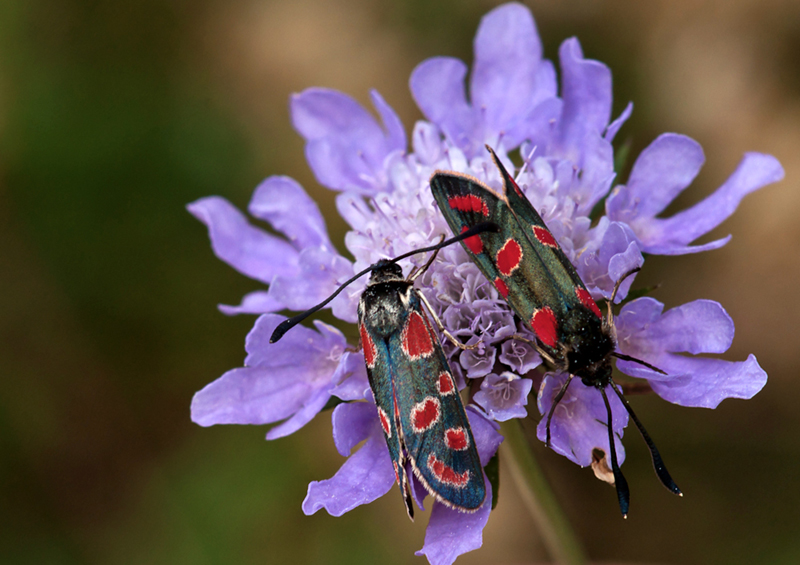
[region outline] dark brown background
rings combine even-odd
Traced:
[[[202,429],[188,421],[192,393],[243,360],[243,340],[254,318],[221,316],[215,303],[233,303],[257,285],[213,258],[203,226],[184,211],[185,202],[216,193],[244,208],[256,183],[272,173],[296,177],[326,209],[333,238],[340,244],[344,228],[332,209],[333,195],[317,186],[303,159],[303,142],[291,128],[286,104],[289,94],[314,85],[337,88],[366,103],[368,88],[377,88],[402,116],[408,132],[419,117],[406,85],[411,69],[427,56],[452,55],[471,61],[471,41],[480,17],[494,2],[339,0],[156,0],[128,1],[7,0],[0,7],[0,561],[8,564],[253,563],[424,563],[411,554],[423,544],[425,520],[409,524],[396,492],[341,518],[302,515],[300,507],[308,481],[330,477],[343,461],[332,446],[327,414],[289,438],[266,443],[263,428],[225,427]],[[771,377],[766,389],[750,402],[727,400],[718,410],[684,409],[650,397],[633,400],[686,496],[673,498],[657,484],[642,442],[630,431],[625,469],[634,496],[631,517],[621,521],[612,489],[537,443],[536,453],[593,560],[634,563],[797,563],[800,559],[798,360],[800,197],[796,184],[800,135],[800,6],[789,0],[548,1],[530,2],[550,59],[564,38],[579,36],[587,56],[607,63],[614,73],[615,115],[632,99],[636,110],[617,141],[631,140],[635,155],[662,131],[681,132],[698,140],[706,150],[707,166],[672,211],[697,201],[721,184],[747,150],[773,153],[786,167],[786,180],[748,197],[740,210],[710,237],[735,234],[726,248],[697,256],[650,259],[639,282],[663,284],[655,296],[671,307],[698,298],[718,299],[734,317],[738,332],[726,359],[741,360],[752,351]],[[499,505],[484,533],[484,547],[458,563],[521,563],[545,560],[541,542],[507,475],[503,475]]]

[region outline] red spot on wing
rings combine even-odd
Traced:
[[[509,293],[508,287],[504,281],[498,277],[494,280],[494,284],[500,294],[503,298],[507,298]]]
[[[519,196],[523,197],[523,194],[517,183],[514,180],[514,179],[509,176],[508,179],[511,183],[514,189]]]
[[[532,226],[534,235],[537,240],[544,245],[549,247],[558,248],[558,244],[552,234],[546,229],[542,227],[533,225],[535,226]]]
[[[477,255],[483,252],[483,244],[481,239],[479,235],[475,235],[465,239],[464,243],[470,251]],[[463,226],[460,233],[463,233],[469,229],[467,226]]]
[[[387,438],[391,438],[392,434],[391,433],[391,428],[389,419],[387,414],[382,408],[378,407],[378,413],[381,426],[386,434]]]
[[[602,319],[602,315],[599,308],[594,300],[590,294],[585,288],[576,287],[576,294],[578,298],[582,304],[593,312],[600,318]]]
[[[458,488],[463,488],[469,483],[471,471],[467,470],[462,473],[458,473],[452,468],[441,461],[432,453],[428,456],[427,467],[440,482]]]
[[[421,358],[430,356],[434,350],[434,344],[430,329],[420,313],[413,311],[409,315],[408,320],[401,336],[401,346],[404,352],[412,360],[416,360]]]
[[[498,269],[502,275],[507,277],[511,275],[514,270],[518,268],[522,257],[522,250],[520,246],[515,240],[510,238],[505,243],[501,249],[497,253],[496,260]]]
[[[377,349],[371,337],[363,324],[359,324],[360,335],[366,364],[368,368],[373,368],[375,364],[375,360],[377,356]]]
[[[460,427],[456,428],[450,428],[445,431],[445,443],[450,450],[461,451],[467,449],[469,442],[468,436],[463,428]]]
[[[420,433],[429,429],[438,422],[440,415],[440,402],[436,397],[429,396],[414,406],[410,413],[411,424],[415,433]]]
[[[449,373],[444,372],[439,375],[437,384],[439,393],[444,396],[450,394],[454,392],[454,387],[453,383],[452,378]]]
[[[547,307],[534,311],[530,321],[531,327],[538,338],[546,345],[550,347],[555,347],[557,340],[557,321],[553,312],[548,306]]]
[[[475,195],[461,195],[448,198],[448,203],[451,208],[463,212],[476,212],[488,217],[489,213],[488,207],[485,201],[481,198]]]
[[[396,478],[396,482],[399,486],[400,482],[400,478],[398,470],[398,466],[396,462],[397,461],[392,461],[395,474]]]

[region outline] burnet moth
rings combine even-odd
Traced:
[[[483,503],[486,495],[483,472],[475,442],[456,384],[436,333],[422,307],[423,302],[440,330],[458,346],[467,348],[446,331],[423,294],[414,287],[414,281],[431,264],[439,248],[487,231],[499,231],[499,227],[490,222],[484,222],[465,233],[433,246],[415,250],[390,260],[380,260],[343,284],[327,299],[315,307],[280,324],[269,341],[275,343],[292,327],[328,303],[350,283],[369,272],[371,277],[360,299],[358,309],[358,327],[370,385],[377,406],[378,414],[408,515],[413,521],[413,511],[410,482],[408,475],[409,466],[420,482],[435,499],[449,507],[465,512],[476,511]],[[413,254],[435,251],[426,265],[405,278],[397,262]]]
[[[612,378],[611,357],[633,361],[663,373],[649,364],[617,352],[611,305],[622,281],[637,270],[629,272],[617,282],[609,304],[608,316],[604,317],[571,263],[541,218],[491,148],[486,146],[503,178],[504,194],[500,194],[471,176],[455,172],[435,171],[430,180],[431,189],[437,204],[454,233],[464,233],[480,222],[491,221],[500,226],[500,232],[479,234],[461,241],[469,255],[519,318],[529,325],[536,337],[534,345],[544,359],[559,372],[567,373],[569,377],[554,399],[547,417],[545,442],[550,446],[550,424],[554,411],[575,376],[587,386],[595,387],[602,396],[607,412],[610,459],[619,503],[623,516],[627,517],[630,497],[627,483],[618,465],[613,437],[612,415],[605,389],[610,387],[619,398],[642,435],[650,451],[656,473],[663,485],[673,493],[681,495],[681,491],[670,476],[655,445]]]

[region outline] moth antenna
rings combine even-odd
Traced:
[[[666,372],[640,359],[623,354],[616,352],[612,352],[611,355],[619,359],[634,362],[642,365],[652,370],[664,375],[668,375]]]
[[[433,262],[438,254],[440,248],[436,248],[433,253],[429,259],[421,268],[415,269],[409,274],[408,279],[410,282],[414,282],[418,276],[419,276],[427,270]],[[444,234],[440,238],[440,244],[444,239]]]
[[[286,320],[277,326],[270,338],[270,343],[274,343],[280,340],[286,332],[325,306],[343,291],[346,287],[359,278],[377,268],[377,264],[373,264],[356,274],[341,285],[327,298],[319,304],[300,314]],[[481,222],[459,235],[434,245],[414,250],[401,255],[388,261],[393,263],[418,253],[437,251],[442,248],[481,233],[488,232],[500,232],[499,226],[492,222]]]
[[[609,444],[613,474],[614,474],[615,485],[620,508],[623,518],[627,518],[629,507],[630,496],[627,482],[622,473],[617,460],[613,429],[611,408],[605,391],[605,387],[599,388],[607,411]]]
[[[615,284],[611,297],[607,303],[608,310],[607,319],[607,323],[609,327],[613,328],[613,317],[612,306],[621,285],[628,277],[640,271],[642,267],[637,267],[630,270],[623,275]]]
[[[551,436],[550,425],[556,406],[560,402],[567,391],[569,385],[574,377],[574,375],[570,374],[567,381],[561,388],[554,399],[549,410],[546,425],[546,447],[550,448],[551,440]]]
[[[622,402],[631,418],[645,441],[650,452],[655,471],[661,482],[669,491],[679,496],[683,496],[681,491],[671,477],[654,443],[623,394],[612,382],[612,387]]]

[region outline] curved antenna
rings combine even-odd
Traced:
[[[355,275],[341,285],[326,299],[312,308],[302,313],[284,321],[276,327],[270,339],[270,343],[274,343],[280,340],[287,331],[305,319],[325,306],[337,296],[350,284],[364,275],[387,263],[393,263],[419,253],[436,251],[446,246],[485,232],[500,232],[499,226],[493,222],[482,222],[454,237],[434,245],[414,250],[384,262],[371,265]]]
[[[613,429],[611,408],[605,391],[605,387],[601,387],[600,391],[606,407],[608,420],[608,429],[609,443],[612,467],[620,509],[624,518],[628,517],[630,495],[627,482],[620,469],[617,460]]]
[[[682,492],[672,479],[664,464],[659,452],[654,443],[634,412],[624,395],[618,389],[613,383],[611,385],[615,392],[622,402],[631,418],[634,422],[646,443],[650,451],[653,464],[656,473],[663,485],[671,492],[679,496],[683,496]]]

